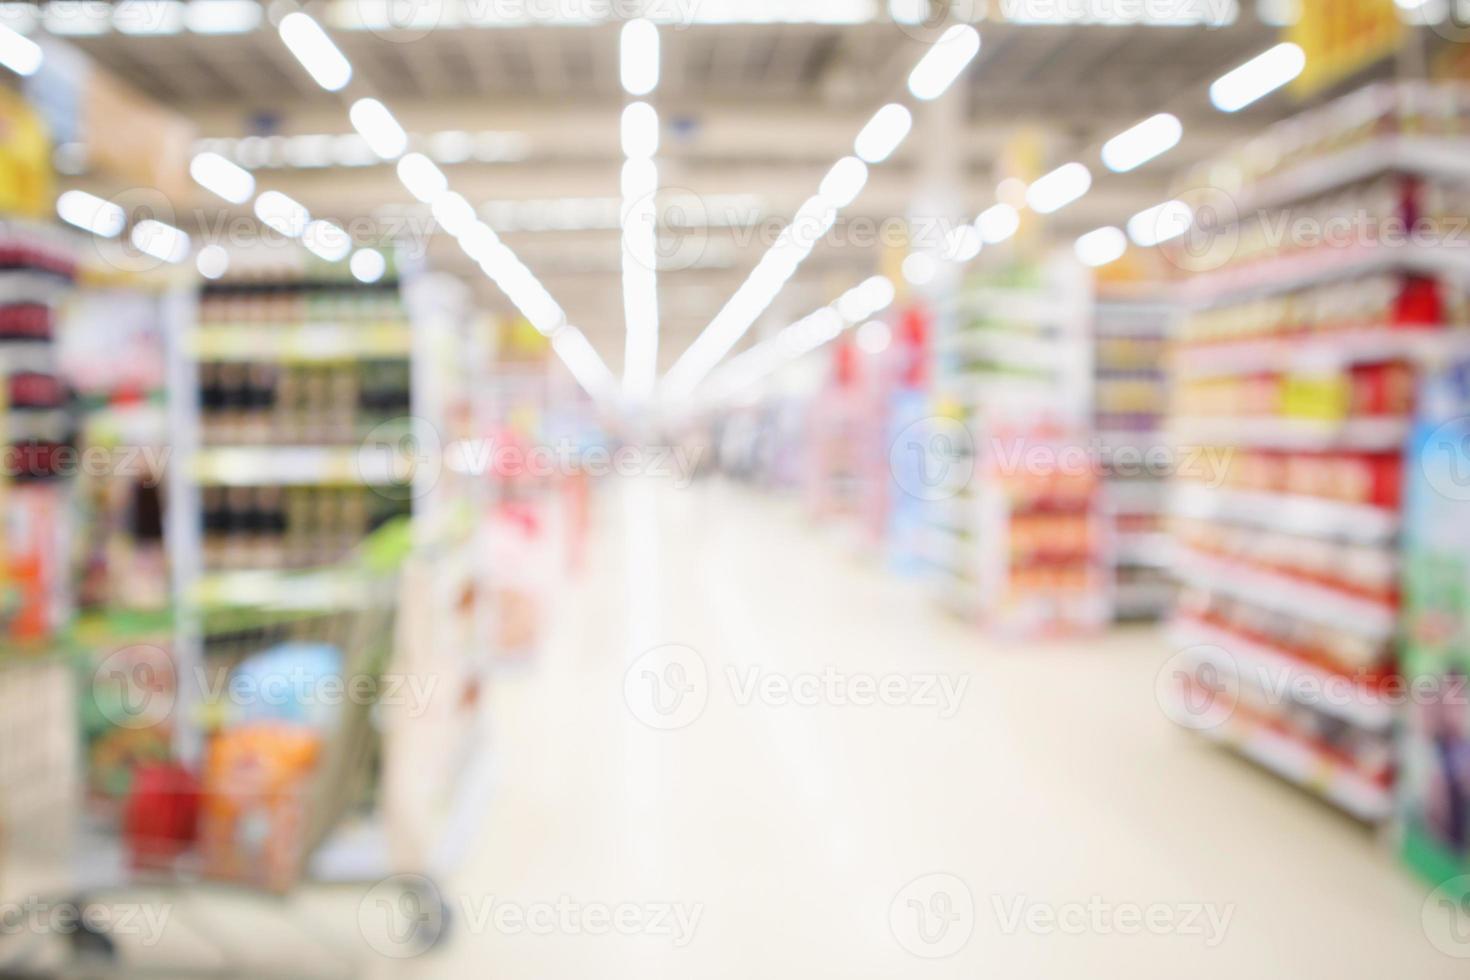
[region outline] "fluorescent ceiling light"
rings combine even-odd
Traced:
[[[891,344],[892,334],[891,330],[887,324],[879,320],[872,320],[859,327],[856,336],[857,346],[866,353],[875,355],[884,352]]]
[[[333,160],[334,137],[326,134],[301,134],[286,138],[284,151],[287,164],[294,167],[305,169],[323,168],[329,166]]]
[[[1193,221],[1193,211],[1185,202],[1177,200],[1172,200],[1139,212],[1127,222],[1128,235],[1138,246],[1151,247],[1176,238],[1188,231]]]
[[[1216,80],[1209,88],[1211,103],[1222,112],[1237,112],[1294,80],[1305,69],[1306,57],[1303,49],[1294,43],[1284,42],[1271,48]]]
[[[1000,0],[1000,18],[1011,24],[1037,26],[1050,25],[1127,27],[1132,26],[1155,27],[1176,27],[1199,26],[1222,27],[1235,23],[1239,15],[1238,0],[1171,0],[1167,2],[1106,3],[1072,2],[1033,3],[1027,0]]]
[[[430,138],[430,153],[437,162],[445,164],[457,164],[466,162],[473,158],[475,147],[475,137],[469,132],[462,130],[446,130],[433,134]]]
[[[620,62],[621,80],[623,87],[628,94],[638,97],[646,96],[657,88],[660,74],[660,39],[658,29],[650,20],[640,18],[627,22],[623,27],[620,38]]]
[[[448,182],[442,171],[426,156],[421,153],[413,152],[402,157],[398,162],[397,171],[400,180],[409,191],[421,202],[431,204],[435,198],[447,190]]]
[[[997,244],[1011,238],[1020,227],[1021,220],[1019,210],[1007,203],[998,203],[982,212],[976,219],[975,225],[986,244]]]
[[[1017,209],[1024,208],[1027,188],[1026,182],[1016,177],[1007,177],[999,182],[996,191],[996,200]]]
[[[980,254],[984,243],[981,233],[974,225],[966,224],[953,229],[946,240],[945,256],[948,260],[962,264],[970,262]]]
[[[142,252],[160,260],[175,263],[181,262],[188,256],[190,249],[190,237],[181,230],[154,219],[145,219],[134,226],[130,234],[131,243]]]
[[[475,225],[479,223],[472,205],[464,196],[456,192],[448,191],[437,196],[432,200],[431,211],[434,219],[444,230],[457,239]]]
[[[117,204],[80,190],[69,190],[60,195],[57,201],[56,208],[59,217],[68,223],[104,238],[115,238],[122,232],[126,224],[126,212]]]
[[[1100,228],[1079,237],[1075,243],[1074,249],[1078,259],[1088,266],[1096,267],[1108,264],[1122,257],[1127,251],[1127,240],[1121,229],[1109,226]]]
[[[621,192],[625,205],[654,194],[658,188],[658,167],[652,160],[647,158],[636,158],[625,161],[621,174]]]
[[[462,249],[476,262],[484,261],[494,247],[500,244],[499,238],[490,226],[481,221],[477,220],[465,228],[455,236]]]
[[[279,191],[267,190],[259,195],[255,202],[254,209],[256,215],[264,224],[281,234],[296,239],[303,234],[310,219],[309,211],[298,202]]]
[[[380,159],[377,153],[373,151],[368,141],[356,133],[339,135],[332,138],[332,159],[338,166],[355,167],[369,166],[378,163]]]
[[[111,27],[111,8],[107,3],[85,2],[78,0],[55,0],[44,5],[42,17],[43,27],[51,34],[62,36],[95,36],[108,33]]]
[[[185,20],[185,4],[180,0],[123,0],[113,7],[113,25],[117,31],[126,35],[149,36],[173,35],[183,31]]]
[[[408,136],[391,112],[382,102],[374,98],[362,98],[353,103],[349,111],[349,120],[357,132],[380,158],[387,160],[399,158],[408,148]]]
[[[979,52],[981,45],[980,34],[970,25],[954,25],[945,32],[913,69],[909,77],[909,89],[915,98],[925,101],[936,99],[945,92]]]
[[[870,164],[878,164],[888,159],[908,135],[912,127],[912,115],[906,107],[896,102],[879,109],[855,139],[854,148],[858,157]]]
[[[386,261],[382,254],[374,249],[364,248],[353,252],[349,264],[349,268],[352,275],[361,282],[371,284],[381,280],[386,271]]]
[[[844,157],[835,164],[822,181],[817,194],[835,208],[843,208],[852,203],[861,192],[868,179],[868,167],[856,157]]]
[[[703,0],[686,6],[678,4],[645,4],[654,12],[649,15],[660,21],[686,26],[690,24],[807,23],[836,24],[861,24],[873,21],[879,12],[876,0]]]
[[[191,32],[204,35],[248,33],[258,28],[261,20],[262,6],[253,0],[194,0],[188,4],[185,19],[186,25]]]
[[[352,240],[348,233],[340,226],[324,220],[315,220],[308,224],[302,237],[303,245],[314,254],[328,262],[337,262],[347,257],[352,250]]]
[[[1028,205],[1039,214],[1051,214],[1082,197],[1090,188],[1092,181],[1091,174],[1087,167],[1080,163],[1073,162],[1063,165],[1033,182],[1027,190],[1026,199]]]
[[[190,175],[201,187],[234,204],[244,204],[254,195],[255,179],[250,173],[218,153],[204,152],[196,155],[190,163]]]
[[[350,63],[318,23],[306,14],[298,11],[286,15],[281,21],[278,29],[283,42],[316,82],[327,91],[339,91],[347,85],[353,74]]]
[[[926,22],[931,13],[929,0],[888,0],[888,9],[891,19],[896,23],[911,25],[919,25]]]
[[[626,106],[621,119],[621,141],[624,154],[629,158],[643,158],[652,157],[658,150],[660,135],[658,115],[652,106],[644,102],[636,102]]]
[[[43,64],[43,52],[39,45],[8,27],[0,25],[0,63],[20,75],[27,76],[34,74]]]
[[[0,24],[24,35],[34,32],[40,19],[41,9],[32,3],[16,2],[0,2]]]
[[[907,282],[916,286],[923,286],[932,282],[937,274],[937,264],[931,256],[925,253],[913,253],[904,260],[902,267],[902,272]]]
[[[591,344],[580,330],[571,326],[564,326],[552,335],[552,347],[580,385],[595,399],[602,400],[610,398],[614,389],[614,381],[611,374]]]
[[[217,244],[210,244],[201,249],[196,258],[196,267],[201,275],[208,279],[215,280],[220,278],[227,272],[229,265],[229,254],[223,247]]]
[[[1183,133],[1182,124],[1176,116],[1168,113],[1159,113],[1120,133],[1104,144],[1101,153],[1104,164],[1114,172],[1128,172],[1161,155],[1174,147],[1180,142]]]
[[[869,318],[890,306],[896,297],[896,290],[892,282],[885,276],[874,276],[848,291],[834,305],[839,314],[849,323],[856,323]]]
[[[1256,7],[1258,17],[1265,25],[1273,27],[1289,27],[1297,23],[1301,16],[1301,0],[1257,0]]]

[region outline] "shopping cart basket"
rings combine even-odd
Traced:
[[[134,876],[126,884],[43,901],[0,924],[0,977],[361,977],[367,959],[418,954],[438,944],[447,920],[437,887],[421,873],[393,873],[365,831],[353,875],[326,880],[313,862],[337,831],[362,827],[380,754],[375,718],[380,681],[389,669],[396,649],[399,570],[408,551],[409,528],[401,523],[383,528],[343,565],[312,574],[227,578],[197,597],[206,690],[229,695],[240,690],[229,683],[263,651],[333,650],[338,654],[330,704],[271,703],[267,713],[251,702],[242,717],[226,718],[225,705],[207,700],[193,713],[237,727],[212,734],[200,779],[199,846],[181,853],[134,844]],[[299,773],[265,765],[247,748],[232,752],[229,742],[273,738],[272,748],[306,747]],[[384,904],[408,916],[412,931],[385,931],[378,910]],[[280,709],[304,711],[309,717],[282,720]]]

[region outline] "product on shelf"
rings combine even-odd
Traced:
[[[354,443],[384,423],[410,415],[410,369],[407,361],[399,359],[317,364],[221,362],[199,364],[202,436],[206,445],[337,445]]]
[[[397,500],[364,487],[283,487],[266,485],[247,487],[206,487],[203,493],[204,522],[203,557],[205,567],[213,570],[314,568],[330,564],[347,555],[360,541],[389,521],[410,512],[410,501]]]
[[[1470,362],[1463,354],[1427,376],[1411,448],[1404,529],[1405,599],[1403,669],[1411,690],[1417,691],[1403,719],[1401,774],[1397,791],[1405,855],[1410,864],[1435,885],[1463,880],[1470,871],[1470,556],[1470,496],[1466,492],[1466,474],[1470,472],[1470,447],[1465,420],[1470,417]]]
[[[1174,311],[1172,306],[1156,299],[1157,287],[1135,287],[1123,296],[1100,294],[1093,313],[1094,355],[1093,433],[1105,484],[1104,507],[1112,516],[1113,608],[1118,619],[1152,619],[1164,614],[1173,593],[1163,569],[1168,557],[1162,545],[1163,480],[1160,474],[1143,465],[1112,465],[1124,448],[1138,455],[1125,458],[1144,460],[1149,451],[1165,445],[1162,430],[1169,399],[1168,379],[1164,371]]]
[[[68,620],[74,607],[67,558],[70,536],[69,512],[62,483],[70,474],[76,461],[76,429],[69,392],[59,376],[55,346],[55,307],[75,283],[77,269],[71,237],[55,228],[22,220],[0,220],[0,347],[4,348],[0,369],[6,372],[0,402],[4,404],[4,469],[7,487],[2,498],[6,529],[0,583],[5,595],[0,603],[0,623],[7,639],[32,644],[50,639]]]
[[[1395,760],[1390,737],[1401,703],[1387,696],[1401,689],[1400,517],[1406,441],[1426,366],[1469,325],[1463,242],[1444,234],[1470,214],[1470,168],[1462,149],[1470,89],[1411,84],[1374,87],[1274,128],[1213,174],[1236,170],[1241,184],[1224,188],[1241,207],[1217,229],[1216,249],[1179,249],[1180,262],[1203,273],[1183,293],[1189,305],[1171,359],[1175,382],[1171,404],[1179,434],[1209,446],[1224,465],[1211,475],[1180,473],[1170,510],[1183,591],[1174,628],[1184,650],[1219,651],[1237,682],[1218,705],[1230,720],[1209,733],[1366,821],[1387,819]]]

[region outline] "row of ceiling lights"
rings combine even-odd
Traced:
[[[215,151],[250,170],[282,168],[317,169],[334,166],[359,167],[381,164],[382,160],[358,133],[249,136],[238,138],[206,138],[196,142],[195,151]],[[528,158],[532,150],[528,135],[519,132],[446,130],[420,136],[411,136],[410,141],[415,147],[441,164],[521,162]]]
[[[835,221],[840,210],[854,201],[868,181],[868,165],[878,165],[890,158],[912,129],[912,114],[906,106],[895,102],[880,108],[854,139],[854,156],[840,158],[822,181],[816,195],[803,204],[796,216],[730,300],[678,360],[664,380],[663,395],[675,402],[688,398],[766,310]],[[980,51],[980,34],[968,25],[954,25],[941,36],[912,69],[908,79],[908,91],[918,101],[932,101],[945,93]]]
[[[251,0],[120,0],[114,4],[97,0],[54,0],[46,3],[0,2],[0,23],[22,34],[41,29],[62,36],[99,36],[115,31],[129,36],[213,35],[250,33],[263,26],[263,4]],[[511,28],[536,25],[563,26],[595,26],[625,18],[628,5],[607,0],[563,10],[545,0],[434,0],[414,3],[401,0],[336,0],[323,6],[327,22],[336,29],[382,32],[416,32],[470,28]],[[698,3],[647,0],[635,14],[652,22],[678,26],[781,23],[860,24],[882,20],[885,5],[876,0],[702,0]],[[1237,0],[1185,0],[1170,4],[1120,4],[1114,5],[1013,3],[1001,0],[997,9],[1002,20],[1019,25],[1184,26],[1227,26],[1239,19]],[[887,18],[901,24],[919,25],[932,21],[930,0],[887,0]],[[1268,23],[1286,23],[1295,19],[1295,0],[1258,0],[1258,10]],[[985,5],[973,4],[975,20],[985,17]],[[1401,5],[1424,5],[1431,0],[1401,0]]]
[[[1061,165],[1027,185],[1012,178],[997,187],[998,203],[981,212],[972,224],[958,228],[945,240],[941,258],[963,264],[977,257],[985,245],[1000,244],[1014,235],[1020,228],[1022,207],[1041,215],[1050,215],[1082,198],[1092,187],[1093,174],[1085,164],[1075,161]],[[1128,231],[1109,225],[1081,235],[1073,245],[1078,259],[1094,268],[1115,261],[1125,255],[1129,240],[1141,247],[1154,247],[1185,233],[1193,220],[1193,212],[1185,202],[1172,199],[1134,214],[1125,225]],[[1219,112],[1237,112],[1289,83],[1303,71],[1306,61],[1304,51],[1294,43],[1282,42],[1220,77],[1209,88],[1210,101]],[[1183,125],[1175,115],[1161,112],[1134,125],[1105,142],[1099,154],[1105,167],[1116,174],[1134,170],[1172,150],[1183,139]],[[937,274],[936,256],[920,251],[908,257],[903,272],[914,285],[927,285]]]
[[[657,201],[659,174],[654,158],[660,142],[660,121],[656,109],[644,99],[655,91],[659,83],[661,46],[658,28],[648,19],[635,19],[625,24],[620,35],[620,79],[624,90],[636,100],[625,106],[621,119],[621,146],[626,157],[621,176],[621,256],[625,335],[623,394],[630,402],[642,403],[651,396],[657,376],[659,337],[659,303],[657,287]]]
[[[606,368],[579,331],[567,324],[565,314],[533,275],[477,216],[468,201],[448,188],[448,180],[431,159],[419,152],[408,152],[408,136],[385,105],[373,98],[354,101],[348,117],[365,141],[386,160],[397,159],[397,175],[412,195],[430,207],[437,222],[452,234],[538,330],[552,337],[553,345],[580,382],[593,394],[602,398],[608,391]],[[254,197],[254,212],[262,223],[285,236],[301,240],[305,247],[329,262],[350,258],[350,270],[363,281],[374,281],[384,274],[387,262],[373,249],[354,249],[347,231],[325,220],[313,220],[305,206],[276,190],[267,190]],[[283,17],[278,28],[283,41],[315,81],[329,91],[341,91],[353,77],[350,63],[316,22],[299,10]],[[232,204],[243,204],[255,195],[255,179],[248,171],[217,153],[204,151],[191,160],[190,174],[198,184]],[[80,191],[69,191],[58,198],[58,215],[71,223],[107,238],[120,235],[128,217],[119,205]],[[137,249],[165,261],[182,262],[192,249],[188,234],[151,218],[134,225],[130,238]],[[197,260],[202,274],[223,275],[229,257],[217,245],[203,248]]]
[[[1004,242],[1020,230],[1022,206],[1042,215],[1054,213],[1084,196],[1092,186],[1091,169],[1079,162],[1069,162],[1026,185],[1011,178],[996,190],[1000,200],[946,238],[946,259],[964,264],[978,256],[984,245]],[[779,336],[742,354],[721,370],[712,386],[717,397],[738,393],[774,370],[789,357],[806,353],[842,332],[841,320],[826,308],[785,329]],[[1194,218],[1186,203],[1172,199],[1138,213],[1127,222],[1128,233],[1110,225],[1079,236],[1073,247],[1083,263],[1097,267],[1115,261],[1126,252],[1129,238],[1142,247],[1154,247],[1185,232]],[[1306,57],[1298,45],[1283,42],[1218,78],[1210,88],[1211,103],[1222,112],[1237,112],[1285,85],[1302,72]],[[1183,125],[1173,114],[1159,113],[1121,132],[1103,145],[1100,158],[1109,170],[1119,173],[1131,171],[1175,148],[1183,137]],[[927,252],[915,252],[904,263],[904,276],[915,285],[928,284],[937,273],[937,261]],[[914,70],[920,86],[909,80],[914,95],[934,99],[954,80],[930,66],[931,75],[920,71],[922,64]],[[895,104],[881,110],[897,139],[874,140],[873,146],[892,150],[908,131],[907,110]],[[978,33],[970,42],[975,50],[958,62],[956,76],[980,49]],[[689,394],[702,374],[686,388],[675,389],[675,394]],[[717,364],[729,347],[708,356]],[[870,127],[884,128],[876,116]]]

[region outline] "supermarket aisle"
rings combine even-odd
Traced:
[[[1362,829],[1168,725],[1153,702],[1153,677],[1167,653],[1161,642],[1136,631],[1093,643],[1028,647],[992,645],[884,572],[852,557],[788,506],[724,484],[684,491],[632,483],[603,493],[589,574],[564,606],[551,652],[536,669],[506,677],[495,690],[500,781],[474,855],[445,883],[456,932],[446,952],[403,964],[399,976],[544,980],[577,976],[741,980],[756,977],[1165,978],[1463,976],[1465,965],[1434,949],[1418,924],[1424,893]],[[648,648],[673,641],[697,652],[637,660]]]

